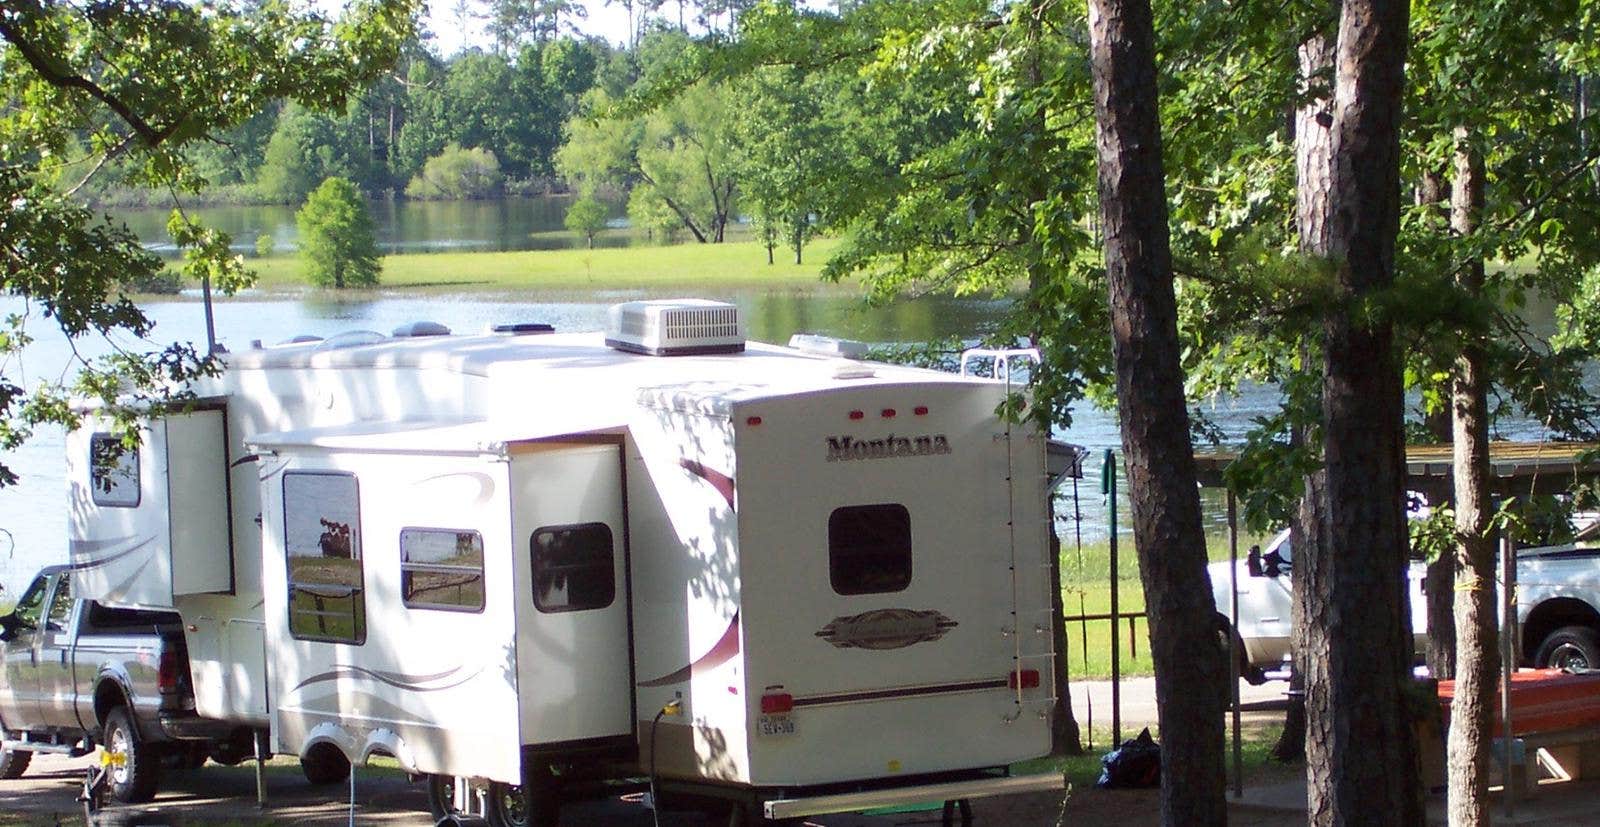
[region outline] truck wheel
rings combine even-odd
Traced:
[[[1546,637],[1539,647],[1535,659],[1535,666],[1575,670],[1600,668],[1600,632],[1585,626],[1567,626],[1558,629]]]
[[[159,756],[147,745],[142,742],[125,707],[118,706],[108,713],[103,728],[103,746],[118,764],[111,768],[110,785],[113,798],[122,803],[140,803],[149,801],[154,797],[159,780],[160,768]]]
[[[0,779],[15,779],[22,776],[31,762],[32,752],[6,747],[0,747]]]
[[[1228,658],[1230,641],[1228,636],[1232,635],[1232,642],[1237,645],[1238,658],[1235,670],[1231,670],[1229,677],[1242,678],[1253,687],[1264,684],[1267,679],[1263,670],[1249,664],[1249,655],[1240,636],[1227,615],[1217,611],[1214,622],[1218,630],[1220,644],[1224,658]],[[1232,690],[1227,691],[1226,706],[1232,706]]]
[[[323,743],[313,746],[301,760],[303,774],[311,784],[320,786],[337,783],[347,779],[351,770],[350,762],[338,748],[330,744]]]

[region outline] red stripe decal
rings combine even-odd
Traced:
[[[733,478],[714,469],[708,468],[698,461],[686,459],[680,459],[680,466],[691,473],[704,479],[716,489],[726,501],[730,509],[734,509],[734,482]]]
[[[668,675],[640,683],[640,687],[660,687],[684,682],[696,675],[720,666],[740,653],[740,641],[738,625],[739,616],[736,612],[723,636],[700,658]]]

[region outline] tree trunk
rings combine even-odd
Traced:
[[[1149,0],[1090,0],[1088,10],[1099,166],[1099,199],[1105,234],[1105,251],[1122,440],[1130,487],[1135,538],[1146,599],[1160,733],[1162,738],[1161,817],[1163,825],[1225,825],[1222,694],[1226,660],[1218,650],[1176,324],[1176,313],[1159,125],[1153,24]]]
[[[1297,50],[1301,105],[1296,108],[1293,122],[1296,163],[1296,205],[1300,252],[1308,256],[1325,257],[1331,150],[1333,42],[1320,30],[1306,39]],[[1291,584],[1293,589],[1291,651],[1293,655],[1289,704],[1286,710],[1284,728],[1272,753],[1282,762],[1296,762],[1305,758],[1307,674],[1317,666],[1306,663],[1306,603],[1316,591],[1310,590],[1312,580],[1297,569]],[[1290,524],[1290,546],[1298,561],[1306,559],[1299,551],[1319,544],[1316,498],[1313,493],[1321,488],[1318,472],[1305,480],[1300,506]],[[1312,357],[1320,348],[1308,336],[1302,339],[1301,362],[1308,367],[1314,363]],[[1310,438],[1306,428],[1296,427],[1290,438],[1296,446],[1304,446]]]
[[[1454,588],[1457,568],[1454,553],[1443,553],[1428,565],[1423,588],[1426,604],[1427,638],[1424,650],[1424,657],[1431,677],[1440,680],[1453,680],[1456,660],[1456,641],[1454,611]],[[1430,169],[1421,176],[1416,193],[1416,204],[1429,206],[1430,224],[1437,222],[1442,232],[1450,218],[1448,208],[1450,191],[1446,177]],[[1436,441],[1442,443],[1452,442],[1452,410],[1450,405],[1424,412],[1423,425]]]
[[[1308,597],[1306,661],[1326,669],[1325,681],[1308,675],[1308,800],[1310,824],[1415,825],[1424,822],[1416,737],[1406,703],[1413,650],[1404,574],[1408,548],[1404,503],[1403,397],[1390,320],[1364,311],[1365,303],[1393,285],[1395,240],[1399,225],[1399,143],[1409,7],[1406,0],[1343,0],[1336,51],[1331,170],[1327,217],[1328,255],[1339,300],[1324,321],[1323,438],[1325,473],[1319,544],[1310,548],[1311,570],[1327,575],[1322,587]]]
[[[1452,384],[1456,549],[1454,612],[1457,657],[1456,682],[1447,747],[1449,823],[1455,827],[1490,824],[1487,787],[1490,762],[1490,742],[1498,673],[1498,632],[1495,616],[1495,560],[1490,530],[1488,414],[1485,351],[1480,339],[1470,332],[1457,361]],[[1484,200],[1485,179],[1482,160],[1465,128],[1458,127],[1450,228],[1461,238],[1475,233]],[[1461,269],[1456,281],[1464,291],[1476,297],[1483,290],[1484,262],[1476,259]]]

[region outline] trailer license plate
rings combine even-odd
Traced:
[[[796,732],[796,724],[791,714],[761,714],[758,721],[758,733],[763,736],[793,736]]]

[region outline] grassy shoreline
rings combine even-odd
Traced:
[[[822,266],[840,242],[835,239],[819,239],[806,246],[803,264],[794,265],[791,251],[777,250],[774,264],[767,264],[765,247],[754,241],[613,248],[493,252],[402,253],[383,256],[379,286],[368,290],[432,293],[493,293],[524,290],[554,291],[687,288],[757,288],[779,290],[824,290],[851,289],[821,281]],[[309,290],[303,263],[296,254],[247,259],[246,265],[258,273],[257,290],[279,293]]]

